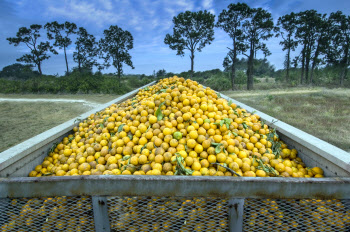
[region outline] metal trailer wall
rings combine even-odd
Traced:
[[[245,177],[245,178],[193,176],[101,176],[36,177],[32,178],[24,177],[6,178],[0,179],[0,227],[1,231],[167,231],[320,231],[332,231],[337,232],[350,230],[350,178],[280,178],[276,177],[266,178]]]
[[[350,188],[349,167],[350,161],[348,153],[310,135],[226,96],[220,95],[226,99],[230,100],[250,112],[255,111],[265,123],[277,130],[281,138],[289,145],[297,149],[300,156],[308,166],[318,166],[324,169],[327,178],[252,178],[160,176],[92,176],[60,177],[47,177],[31,178],[25,177],[36,165],[40,164],[54,143],[71,133],[72,128],[78,124],[71,120],[5,151],[0,154],[0,176],[9,178],[0,178],[0,231],[145,231],[293,231],[322,231],[350,231]],[[85,120],[89,115],[107,107],[112,104],[121,102],[135,95],[138,89],[78,117]]]
[[[231,98],[225,95],[221,94],[224,99],[230,100],[238,106],[245,109],[249,112],[254,112],[270,127],[275,129],[282,140],[289,146],[296,149],[298,151],[298,155],[304,162],[307,166],[312,167],[318,166],[324,170],[325,176],[330,177],[340,176],[341,177],[350,176],[350,154],[347,152],[339,148],[320,139],[305,132],[279,120]]]
[[[350,155],[345,151],[313,136],[281,121],[240,102],[221,94],[224,99],[230,100],[239,106],[245,109],[249,112],[254,112],[259,115],[264,122],[271,127],[276,129],[281,139],[291,147],[298,150],[298,156],[301,157],[307,166],[317,166],[322,168],[326,176],[330,177],[337,176],[343,177],[350,176]],[[22,177],[27,175],[36,165],[40,164],[50,149],[56,142],[60,142],[67,135],[72,132],[73,127],[78,125],[77,119],[85,119],[90,115],[106,108],[113,104],[122,102],[136,95],[139,90],[148,86],[155,84],[155,81],[128,93],[96,108],[62,124],[36,136],[0,153],[0,177]]]
[[[79,116],[27,140],[11,148],[0,153],[0,177],[21,177],[28,176],[29,172],[33,170],[36,165],[40,164],[47,155],[51,147],[56,143],[61,142],[63,138],[69,135],[74,127],[80,125],[77,121],[85,119],[90,116],[90,115],[103,110],[113,104],[122,102],[136,95],[139,90],[148,86],[155,84],[155,80],[153,82],[134,90],[111,101],[93,109]]]

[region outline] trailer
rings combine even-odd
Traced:
[[[1,153],[0,154],[0,231],[350,231],[350,154],[317,138],[228,97],[221,93],[221,97],[231,101],[250,112],[255,111],[267,125],[275,129],[279,135],[290,147],[298,150],[298,154],[308,166],[318,166],[324,170],[325,178],[234,177],[182,176],[133,176],[117,175],[42,177],[27,177],[29,172],[37,165],[41,163],[53,145],[72,132],[73,127],[78,125],[77,119],[82,119],[115,103],[119,103],[136,95],[138,90],[154,84],[154,82],[133,91],[34,137]]]

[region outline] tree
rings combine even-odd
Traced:
[[[271,66],[270,62],[265,58],[261,59],[255,59],[254,66],[254,74],[259,77],[267,77],[265,76],[273,77],[275,73],[275,68],[272,64]]]
[[[270,55],[270,53],[265,43],[262,42],[262,41],[272,37],[274,27],[273,20],[271,15],[272,14],[261,8],[254,8],[250,10],[250,18],[245,20],[242,25],[242,30],[245,37],[245,43],[249,51],[249,55],[242,53],[248,57],[247,80],[247,89],[250,90],[253,88],[253,82],[254,60],[257,51],[260,50],[264,53],[265,56]]]
[[[94,36],[88,33],[85,28],[81,27],[79,27],[79,29],[77,33],[78,37],[75,43],[76,45],[76,50],[73,54],[73,59],[77,64],[78,62],[78,68],[79,72],[82,72],[82,68],[86,69],[91,70],[93,66],[97,66],[98,64],[96,58],[98,54],[99,50],[98,45]]]
[[[269,63],[269,61],[265,58],[263,59],[254,59],[254,73],[255,75],[261,77],[268,76],[272,77],[275,73],[275,67]],[[248,64],[248,60],[244,58],[240,58],[242,59],[237,59],[236,63],[237,65],[237,71],[242,71],[246,70],[247,64]],[[230,58],[226,57],[225,58],[223,64],[225,71],[226,71],[232,68],[231,67],[232,62]]]
[[[293,12],[291,12],[291,13],[278,18],[277,27],[278,25],[276,32],[277,32],[276,37],[279,36],[283,37],[281,42],[280,40],[280,45],[283,45],[282,49],[283,51],[287,50],[287,52],[284,64],[286,70],[286,74],[285,78],[288,83],[289,79],[289,73],[291,62],[290,54],[292,50],[293,52],[298,45],[298,41],[294,40],[293,38],[295,31],[296,33],[297,25],[297,15]]]
[[[331,37],[331,42],[327,48],[326,57],[329,62],[339,67],[340,69],[340,73],[339,84],[343,87],[345,77],[346,78],[348,70],[348,66],[350,65],[350,16],[345,15],[340,11],[335,12],[331,14],[329,18],[331,23],[330,33]]]
[[[165,77],[166,75],[166,70],[165,69],[162,69],[158,70],[156,74],[157,78]]]
[[[69,71],[68,62],[67,57],[66,50],[68,46],[72,43],[72,41],[69,37],[69,35],[74,34],[76,33],[77,27],[75,23],[71,23],[66,21],[64,24],[60,24],[56,21],[55,21],[51,23],[48,23],[43,27],[47,29],[47,35],[50,40],[55,39],[54,46],[59,47],[59,50],[63,48],[64,52],[66,65],[67,73],[68,75]]]
[[[318,15],[321,17],[315,18],[316,27],[317,29],[315,35],[315,45],[313,48],[314,51],[312,55],[312,60],[311,71],[309,83],[311,86],[313,82],[313,75],[315,67],[319,65],[322,61],[319,57],[320,55],[324,55],[329,45],[330,35],[329,31],[330,27],[330,22],[325,13],[322,15]]]
[[[208,44],[210,44],[214,39],[214,24],[215,16],[209,12],[205,11],[201,11],[195,12],[188,11],[181,13],[177,16],[173,18],[174,27],[173,30],[173,35],[167,34],[163,42],[168,45],[173,50],[177,50],[177,55],[184,56],[184,50],[189,50],[191,54],[190,56],[191,62],[191,74],[194,70],[194,54],[196,50],[199,52]]]
[[[25,65],[19,63],[15,63],[4,67],[0,73],[0,77],[11,78],[15,77],[16,78],[25,80],[36,76],[40,74],[36,71],[33,71],[33,65],[29,64]]]
[[[235,86],[234,84],[236,68],[237,55],[241,53],[246,51],[246,47],[244,43],[244,36],[241,27],[242,22],[249,16],[250,9],[248,5],[244,3],[238,3],[236,4],[231,4],[228,6],[228,10],[223,10],[220,14],[216,26],[223,29],[229,35],[232,40],[232,48],[228,48],[229,52],[224,61],[224,65],[230,64],[232,73],[231,75],[232,91]]]
[[[115,25],[116,26],[110,26],[109,30],[104,30],[104,36],[99,42],[100,53],[105,62],[104,66],[109,67],[110,65],[110,61],[112,61],[112,65],[117,69],[117,73],[119,82],[120,84],[120,79],[123,72],[123,63],[124,63],[134,69],[134,67],[129,52],[133,47],[133,37],[129,31],[123,30],[119,27]]]
[[[166,75],[166,77],[171,77],[175,76],[175,74],[171,72],[167,72]]]
[[[26,54],[16,60],[20,62],[31,64],[35,64],[36,65],[41,76],[42,74],[41,66],[43,61],[51,57],[46,53],[50,52],[54,54],[58,54],[53,48],[48,41],[39,43],[38,38],[39,40],[40,34],[40,30],[42,27],[42,25],[34,24],[28,28],[24,27],[19,28],[19,30],[16,35],[16,37],[12,37],[8,38],[9,44],[14,44],[14,46],[18,46],[19,44],[24,43],[30,50],[30,54]]]
[[[226,55],[226,56],[223,61],[223,64],[222,64],[224,68],[225,73],[226,72],[229,72],[231,70],[233,73],[232,66],[232,60],[230,55]],[[231,80],[233,76],[231,74]],[[231,52],[230,50],[229,54]],[[234,81],[233,79],[232,82]]]
[[[314,59],[316,63],[319,52],[315,53],[316,56],[312,56],[315,51],[316,47],[316,41],[320,41],[319,38],[322,38],[323,33],[320,33],[321,27],[322,15],[317,13],[317,11],[313,10],[309,10],[302,12],[298,13],[298,26],[296,32],[296,37],[303,46],[301,54],[302,69],[301,72],[301,79],[300,81],[302,85],[305,82],[310,82],[309,78],[309,74],[310,62]],[[305,73],[305,78],[303,77]]]

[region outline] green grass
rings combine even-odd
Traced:
[[[291,89],[248,91],[227,91],[223,93],[258,110],[289,124],[347,151],[350,151],[350,89],[334,89],[312,88],[291,88]]]
[[[0,98],[19,98],[34,99],[38,98],[43,99],[43,98],[50,99],[66,99],[83,100],[90,101],[96,103],[105,103],[114,99],[118,97],[118,95],[110,94],[59,94],[1,94],[0,92]]]
[[[56,126],[92,109],[92,108],[79,103],[61,103],[57,102],[53,103],[47,102],[0,102],[0,126],[1,130],[0,137],[0,152],[1,152],[21,142]],[[58,99],[56,98],[86,100],[95,103],[106,103],[118,97],[117,95],[70,95],[53,95],[47,94],[43,95],[25,94],[12,94],[10,95],[0,94],[0,98],[30,98],[32,99],[37,98]]]

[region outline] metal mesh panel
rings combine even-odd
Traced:
[[[127,232],[140,231],[179,231],[183,232],[188,231],[193,231],[197,232],[202,231],[228,231],[228,199],[196,197],[108,197],[107,201],[111,226],[112,231]]]
[[[94,219],[92,210],[91,197],[48,197],[44,198],[16,198],[12,199],[8,198],[0,198],[0,231],[6,232],[9,231],[23,232],[38,231],[94,231]]]
[[[350,200],[320,200],[302,199],[298,200],[292,199],[245,199],[243,225],[244,231],[309,231],[332,231],[336,232],[341,231],[350,231]]]

